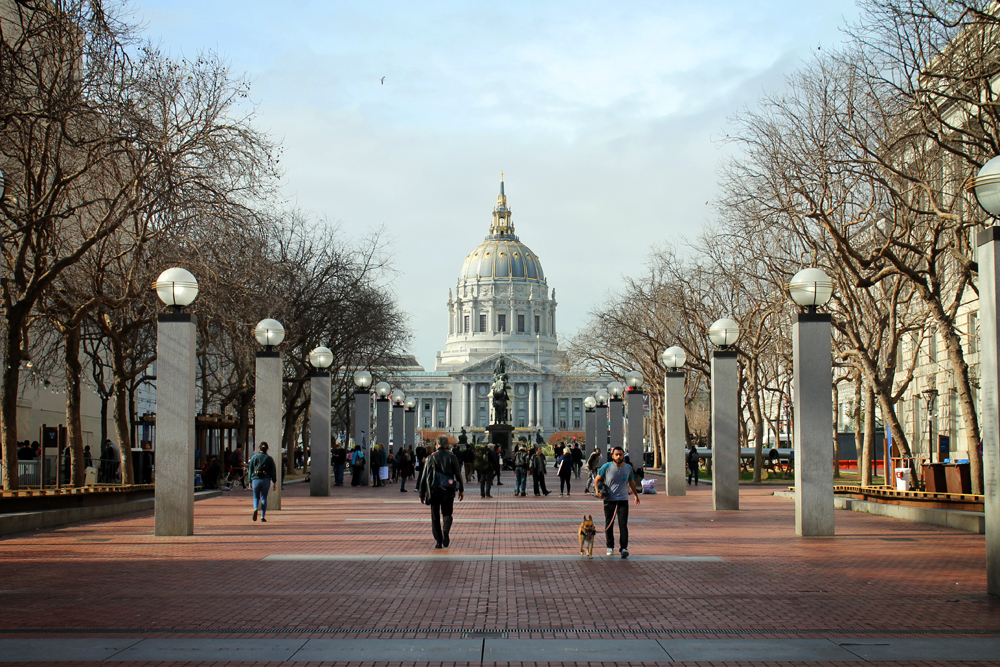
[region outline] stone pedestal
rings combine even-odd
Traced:
[[[1000,597],[1000,353],[998,335],[1000,328],[1000,310],[998,306],[998,281],[1000,277],[1000,227],[992,226],[980,232],[978,239],[979,286],[980,290],[980,355],[982,407],[981,433],[983,450],[985,530],[986,554],[986,581],[988,594]]]
[[[156,458],[154,534],[158,536],[188,536],[194,533],[195,404],[196,324],[194,316],[188,313],[165,313],[159,315],[157,334]]]
[[[616,447],[624,447],[624,401],[620,399],[611,398],[608,403],[608,429],[610,437],[610,449],[612,450]]]
[[[610,460],[609,454],[610,452],[609,446],[608,425],[608,408],[607,404],[599,404],[595,409],[595,443],[600,450],[605,454],[605,459]]]
[[[331,431],[330,425],[331,413],[331,380],[328,372],[311,372],[310,377],[311,393],[310,428],[310,448],[311,452],[310,475],[310,496],[330,496],[330,453]]]
[[[832,390],[832,343],[830,314],[796,314],[793,324],[793,382],[795,474],[795,499],[796,503],[795,524],[796,534],[802,536],[834,536],[833,449],[831,438],[833,421]]]
[[[641,389],[626,390],[625,402],[627,421],[626,444],[627,450],[630,454],[630,460],[640,465],[644,464],[643,458],[644,454],[644,394]]]
[[[596,439],[595,435],[596,429],[596,414],[595,409],[585,409],[584,418],[585,440],[586,444],[585,453],[585,460],[588,456],[596,445]]]
[[[392,433],[393,451],[396,452],[401,448],[404,438],[404,413],[405,409],[402,404],[392,404]],[[388,452],[388,445],[386,450]]]
[[[510,452],[512,436],[514,428],[511,424],[489,424],[486,428],[489,434],[489,440],[491,444],[500,445],[504,456]]]
[[[268,511],[281,510],[282,446],[282,359],[278,351],[267,350],[256,353],[255,409],[254,414],[254,430],[256,443],[268,442],[269,453],[275,461],[279,482],[268,494]]]
[[[406,409],[404,413],[404,425],[403,446],[407,449],[415,445],[416,417],[416,413],[415,409]]]
[[[685,387],[685,374],[681,372],[667,372],[664,387],[664,415],[665,473],[666,493],[670,496],[686,496],[686,438],[684,397]]]
[[[712,423],[712,484],[713,508],[720,511],[739,510],[739,455],[740,451],[738,435],[739,406],[738,395],[738,364],[736,351],[720,350],[713,353],[711,364],[712,385],[711,389]]]
[[[369,449],[372,445],[377,444],[388,447],[390,428],[390,399],[379,397],[376,400],[376,431],[374,441],[369,443]],[[371,459],[371,451],[366,452],[366,470],[365,483],[367,484],[372,478],[371,474],[372,466],[376,465]],[[377,466],[375,470],[377,475]]]

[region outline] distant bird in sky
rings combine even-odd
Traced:
[[[381,84],[384,85],[384,82],[386,77],[384,75],[381,79]]]

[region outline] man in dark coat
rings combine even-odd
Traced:
[[[450,451],[451,447],[447,437],[443,435],[438,438],[437,449],[433,454],[425,459],[419,485],[420,502],[430,505],[432,518],[432,533],[436,541],[435,548],[447,548],[450,543],[450,529],[452,524],[453,505],[456,489],[460,500],[464,500],[464,488],[461,475],[461,466],[457,457]],[[441,484],[450,484],[451,488],[445,488]]]

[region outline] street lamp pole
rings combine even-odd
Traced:
[[[330,496],[331,390],[331,378],[328,370],[333,361],[332,351],[320,345],[309,353],[309,361],[315,370],[310,373],[311,396],[310,423],[310,496]]]
[[[390,417],[390,401],[391,386],[385,381],[375,384],[376,400],[376,432],[374,442],[370,442],[369,446],[377,444],[387,448],[389,439]],[[366,469],[365,484],[372,478],[370,473],[373,463],[369,451],[366,455]],[[378,471],[376,466],[375,471],[376,476]]]
[[[623,399],[624,385],[618,382],[610,382],[607,387],[610,397],[608,404],[608,419],[610,439],[610,449],[612,450],[617,447],[624,448],[624,403]]]
[[[685,386],[685,374],[681,369],[686,362],[686,352],[680,346],[672,346],[661,353],[661,361],[666,367],[664,386],[664,429],[665,471],[666,491],[668,496],[686,496],[685,466],[686,462],[685,442],[686,438],[684,398]]]
[[[354,395],[355,407],[354,440],[355,446],[360,447],[364,455],[366,470],[369,456],[369,445],[371,438],[371,403],[370,388],[372,381],[371,373],[365,370],[356,371],[353,377],[356,388]]]
[[[627,422],[626,444],[634,467],[644,465],[644,393],[642,389],[644,378],[640,372],[634,370],[625,374],[625,403]],[[634,455],[639,457],[638,463],[633,459]]]
[[[281,482],[284,472],[281,456],[282,418],[282,362],[281,353],[274,348],[285,339],[285,330],[278,321],[269,318],[261,321],[254,330],[255,339],[265,348],[256,353],[254,429],[256,443],[267,442],[271,451],[276,453],[278,472],[278,482],[269,494],[268,510],[281,510]]]
[[[717,511],[739,510],[739,463],[740,445],[738,435],[739,412],[737,351],[730,349],[739,337],[739,327],[733,319],[723,318],[713,323],[708,332],[711,342],[720,348],[712,352],[711,369],[712,472],[713,509]]]
[[[591,396],[587,396],[583,402],[585,410],[584,415],[585,442],[589,452],[589,447],[596,446],[596,413],[595,408],[598,402]]]
[[[596,429],[595,434],[595,443],[601,450],[605,451],[607,460],[610,461],[609,437],[608,428],[608,403],[609,395],[606,389],[599,389],[594,396],[596,401],[595,418]]]

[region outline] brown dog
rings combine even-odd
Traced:
[[[585,515],[578,532],[580,545],[580,554],[592,559],[593,548],[595,536],[597,532],[591,516]]]

